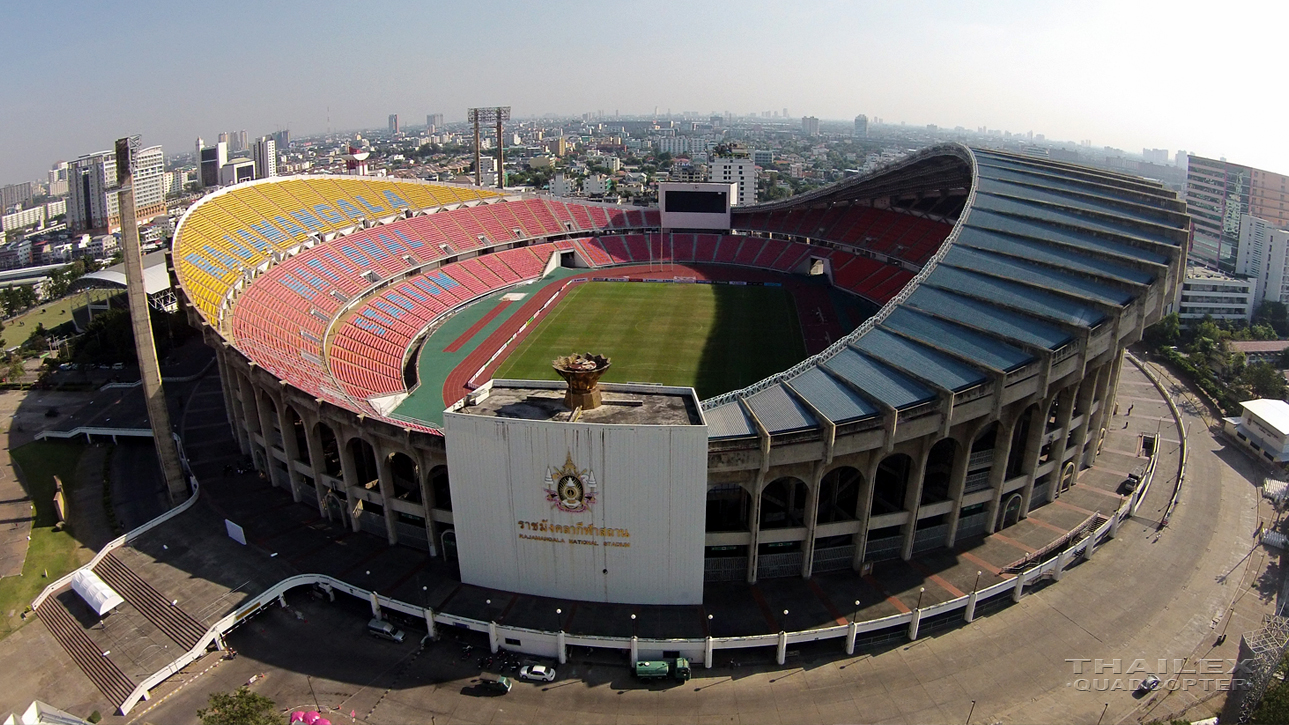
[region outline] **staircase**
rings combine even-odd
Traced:
[[[207,627],[161,596],[162,595],[112,554],[108,554],[93,569],[97,575],[149,621],[185,650],[191,650],[207,632]]]
[[[113,704],[120,706],[135,689],[135,685],[93,642],[63,604],[56,597],[50,596],[36,610],[37,615],[55,638],[91,681]]]

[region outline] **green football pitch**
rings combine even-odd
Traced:
[[[494,377],[518,379],[559,379],[550,366],[555,357],[585,351],[610,357],[613,364],[602,380],[609,382],[644,382],[694,387],[701,399],[738,389],[804,360],[805,348],[791,294],[782,287],[658,283],[592,282],[575,286],[508,357]]]

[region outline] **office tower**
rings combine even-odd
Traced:
[[[390,114],[388,118],[388,128],[389,132],[395,134],[399,133],[399,119],[398,114]]]
[[[426,120],[427,128],[431,133],[437,131],[444,126],[444,114],[440,113],[427,114]]]
[[[854,120],[854,136],[858,138],[863,138],[868,136],[868,120],[866,116],[862,114],[856,116]]]
[[[1186,196],[1188,211],[1192,218],[1190,257],[1195,262],[1230,272],[1235,270],[1239,248],[1241,217],[1246,214],[1266,221],[1279,228],[1289,228],[1289,198],[1289,176],[1269,172],[1242,165],[1192,155],[1188,157]]]
[[[738,183],[738,200],[731,205],[744,206],[756,204],[756,168],[752,159],[745,157],[741,158],[714,158],[709,166],[708,181],[725,183],[734,182]]]
[[[198,180],[203,188],[213,188],[220,185],[220,169],[226,164],[228,159],[227,144],[222,141],[211,147],[205,147],[200,150],[199,155]]]
[[[73,231],[99,231],[110,232],[120,228],[120,218],[114,189],[116,182],[115,151],[104,151],[83,156],[69,164],[68,173],[69,197],[67,207],[67,223]],[[165,213],[164,172],[164,156],[161,145],[139,150],[136,156],[133,184],[137,218],[146,220]]]
[[[277,176],[277,163],[276,142],[272,136],[264,136],[255,142],[252,148],[252,157],[254,165],[254,175],[256,179],[262,179]]]
[[[819,121],[818,117],[808,116],[802,118],[802,129],[805,134],[809,136],[814,136],[819,134]]]

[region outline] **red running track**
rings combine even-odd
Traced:
[[[456,352],[467,343],[482,329],[488,325],[491,321],[512,303],[508,300],[502,300],[479,320],[444,349],[444,352],[452,353]]]
[[[647,264],[593,269],[549,283],[530,296],[514,313],[466,356],[447,376],[443,388],[444,408],[456,402],[473,390],[467,383],[477,370],[528,320],[533,317],[552,296],[567,285],[581,283],[593,278],[628,279],[632,281],[663,278],[689,278],[719,281],[775,282],[781,284],[791,292],[796,300],[799,293],[815,286],[797,284],[781,272],[734,266],[698,266],[674,264],[662,269],[656,264],[651,268]],[[811,294],[806,304],[796,304],[803,329],[808,329],[805,315],[812,314],[820,298]],[[489,380],[508,356],[503,355],[486,366],[479,378]],[[824,335],[815,334],[806,340],[808,354],[814,354]],[[838,336],[842,333],[835,314],[829,307],[830,332]],[[520,344],[534,326],[529,326],[512,344],[512,349]],[[819,329],[817,319],[811,327]]]

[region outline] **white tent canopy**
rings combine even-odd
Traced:
[[[72,575],[72,589],[100,616],[124,602],[123,598],[112,589],[99,577],[89,569],[79,569]]]

